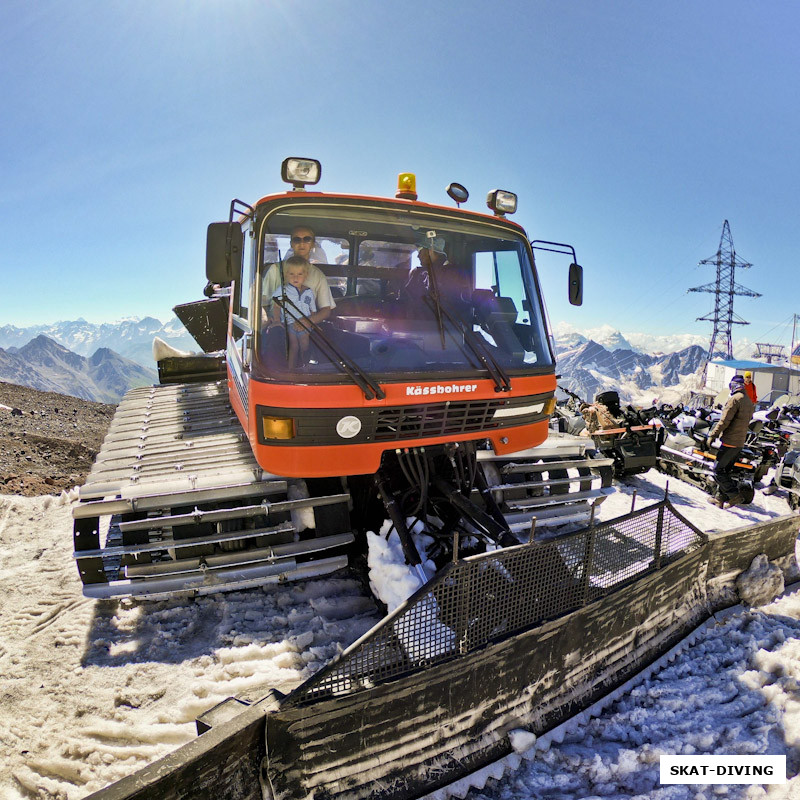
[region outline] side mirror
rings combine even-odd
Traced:
[[[583,285],[583,267],[575,263],[571,263],[569,269],[569,281],[568,292],[570,304],[577,306],[582,305]]]
[[[241,270],[244,238],[241,224],[237,222],[218,222],[209,224],[207,231],[206,264],[206,274],[207,280],[213,283],[226,285],[239,278]]]

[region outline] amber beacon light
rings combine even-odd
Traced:
[[[400,199],[417,200],[418,197],[416,189],[416,176],[412,173],[400,173],[398,176],[398,188],[395,196]]]

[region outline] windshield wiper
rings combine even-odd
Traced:
[[[510,378],[501,365],[487,347],[482,338],[478,336],[461,320],[450,312],[437,296],[429,294],[424,298],[428,304],[437,314],[441,326],[442,314],[458,330],[462,333],[465,341],[479,361],[495,383],[496,391],[501,392],[511,391],[511,383]]]
[[[288,297],[277,297],[273,299],[284,311],[284,318],[288,321],[287,306],[295,310],[298,316],[302,318],[309,331],[312,340],[325,356],[351,378],[353,382],[361,388],[367,400],[378,399],[383,400],[387,396],[380,385],[372,376],[346,355],[334,344],[319,325],[304,315],[301,309]]]
[[[428,296],[435,304],[435,312],[443,350],[447,349],[446,348],[444,326],[442,316],[443,309],[438,289],[438,280],[435,274],[434,263],[431,259],[428,271],[429,278],[431,286],[428,291]]]

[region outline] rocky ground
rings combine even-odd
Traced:
[[[37,390],[0,381],[0,494],[15,494],[29,496],[60,493],[84,482],[114,414],[116,406],[83,400],[72,396]]]

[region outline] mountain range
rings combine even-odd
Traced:
[[[194,351],[199,349],[193,338],[175,316],[165,324],[152,316],[141,319],[129,319],[108,323],[90,323],[83,319],[56,322],[51,324],[20,327],[10,325],[0,326],[0,349],[20,348],[42,334],[78,355],[90,357],[99,349],[108,349],[127,359],[152,370],[156,367],[152,354],[152,340],[157,336],[179,350]]]
[[[611,389],[618,390],[622,401],[649,405],[657,394],[661,402],[678,402],[681,396],[690,388],[695,388],[706,357],[706,351],[698,345],[691,345],[673,353],[652,355],[635,351],[629,347],[610,350],[591,339],[575,345],[570,339],[563,348],[557,340],[557,371],[559,375],[559,386],[567,389],[589,402],[597,393]]]
[[[619,330],[610,325],[604,325],[594,328],[583,328],[579,330],[569,323],[559,322],[554,326],[554,336],[559,348],[563,350],[572,349],[591,340],[601,345],[611,352],[617,349],[630,350],[644,354],[663,354],[679,352],[695,344],[707,349],[709,342],[708,333],[651,334],[635,332],[629,332],[623,335]],[[738,338],[734,344],[732,356],[736,359],[750,359],[754,357],[754,344],[746,338]]]
[[[38,335],[21,347],[0,348],[0,380],[33,388],[105,403],[116,403],[131,388],[150,385],[157,381],[157,373],[105,347],[97,348],[89,358],[76,353],[44,335]]]
[[[152,352],[153,339],[157,336],[179,350],[196,351],[200,348],[175,316],[167,324],[151,317],[98,324],[81,319],[28,327],[0,326],[0,357],[0,379],[42,389],[70,394],[87,399],[115,402],[130,388],[155,382],[157,378]],[[650,403],[656,394],[662,401],[677,402],[678,396],[697,380],[696,373],[703,363],[705,352],[690,333],[672,337],[650,337],[650,342],[661,352],[642,352],[642,337],[636,334],[624,335],[609,325],[581,332],[568,326],[557,325],[555,331],[559,384],[587,400],[607,389],[615,388],[626,402]],[[670,345],[677,345],[673,351],[667,350]]]

